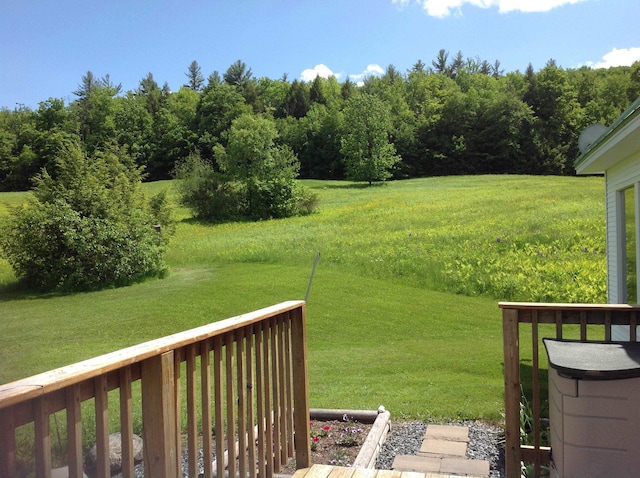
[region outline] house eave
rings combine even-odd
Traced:
[[[640,96],[603,134],[600,138],[577,158],[574,164],[577,174],[602,174],[612,166],[640,149]]]

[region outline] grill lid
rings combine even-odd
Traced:
[[[585,342],[573,340],[563,340],[544,338],[543,342],[547,351],[550,366],[557,370],[560,375],[570,378],[590,380],[610,380],[640,377],[640,342],[599,342],[593,341]]]

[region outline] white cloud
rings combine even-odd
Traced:
[[[357,86],[362,86],[364,78],[369,76],[373,76],[380,75],[384,73],[384,69],[376,64],[369,64],[366,68],[362,73],[354,74],[349,74],[349,78],[354,81],[359,85]]]
[[[334,76],[339,79],[340,75],[335,73],[329,68],[323,64],[318,64],[312,69],[306,69],[302,71],[301,76],[301,80],[306,81],[304,82],[312,81],[318,76],[325,79]]]
[[[629,66],[636,61],[640,61],[640,47],[629,48],[617,49],[615,48],[603,56],[602,61],[594,63],[588,61],[587,65],[595,69],[602,68],[607,68],[617,66]]]
[[[498,8],[499,13],[506,13],[515,11],[526,12],[545,12],[564,5],[571,4],[575,4],[586,0],[415,0],[420,3],[430,16],[441,18],[449,16],[452,12],[456,13],[460,13],[463,6],[466,4],[480,8]],[[395,4],[405,5],[411,0],[391,0]]]

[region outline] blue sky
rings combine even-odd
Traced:
[[[175,91],[186,82],[185,72],[193,59],[199,63],[205,78],[215,70],[222,73],[237,59],[244,61],[256,77],[280,78],[285,72],[289,79],[311,79],[317,74],[335,74],[341,82],[348,77],[358,82],[364,74],[375,74],[392,64],[403,73],[420,59],[429,66],[441,49],[492,62],[498,59],[506,72],[525,69],[530,62],[539,71],[551,57],[564,69],[582,66],[605,67],[640,60],[640,0],[226,0],[101,0],[0,0],[0,106],[12,109],[21,104],[34,108],[49,97],[73,101],[75,89],[88,69],[98,77],[108,74],[113,82],[122,84],[124,91],[136,89],[141,79],[151,72],[160,86],[166,82]]]

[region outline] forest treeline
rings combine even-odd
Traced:
[[[403,73],[390,64],[383,75],[367,77],[360,86],[348,79],[340,83],[335,77],[306,81],[254,77],[250,68],[238,59],[222,75],[216,71],[205,79],[197,62],[193,60],[185,74],[185,85],[173,93],[166,83],[161,87],[151,73],[142,78],[136,90],[126,92],[107,75],[97,78],[91,71],[82,77],[71,102],[53,98],[40,102],[37,109],[22,107],[0,109],[0,191],[30,189],[32,177],[43,168],[55,175],[55,157],[69,142],[79,142],[88,155],[115,143],[125,148],[150,180],[169,179],[178,164],[194,153],[213,164],[216,148],[225,147],[232,121],[244,114],[255,114],[274,122],[279,144],[290,147],[299,160],[301,178],[336,179],[346,178],[343,142],[350,129],[349,119],[360,113],[346,111],[351,105],[367,103],[348,101],[358,95],[373,95],[386,107],[387,138],[401,159],[393,165],[392,177],[401,178],[442,175],[500,173],[547,174],[573,174],[573,160],[578,156],[577,139],[583,129],[593,123],[611,124],[640,93],[640,61],[629,67],[564,69],[551,60],[537,72],[530,64],[525,72],[503,72],[498,61],[491,63],[441,50],[429,66],[419,60],[411,69]]]

